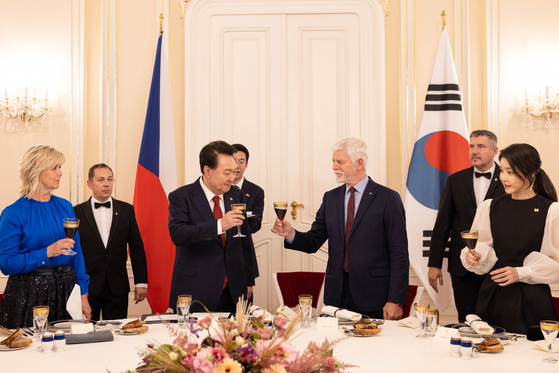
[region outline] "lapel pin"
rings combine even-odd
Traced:
[[[230,200],[232,201],[233,200],[230,196]]]
[[[369,192],[369,195],[372,195],[372,192]]]
[[[250,195],[248,194],[246,194],[246,197],[250,197]]]
[[[498,181],[498,178],[495,178],[494,181]]]
[[[115,212],[115,215],[118,215],[118,212]]]
[[[534,208],[534,212],[537,212],[535,213],[539,212],[539,209],[538,208]]]

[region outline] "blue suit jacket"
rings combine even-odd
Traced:
[[[245,179],[242,185],[242,189],[246,203],[246,212],[250,211],[255,216],[251,218],[247,219],[249,227],[251,233],[255,233],[260,230],[263,217],[264,203],[264,190],[257,185],[249,181],[245,177]],[[248,238],[253,252],[253,262],[254,278],[259,277],[259,273],[255,251],[252,235]]]
[[[404,209],[399,194],[392,190],[377,184],[370,177],[356,213],[348,244],[348,259],[350,287],[353,299],[359,310],[366,311],[381,311],[387,301],[406,305],[409,279],[409,269],[408,248]],[[345,184],[324,194],[323,200],[310,231],[303,233],[297,232],[292,244],[285,242],[285,248],[311,253],[316,252],[328,238],[328,260],[326,272],[324,300],[326,305],[339,306],[342,296],[345,236],[344,199],[346,188]]]
[[[169,304],[175,310],[178,294],[191,294],[194,300],[199,300],[211,311],[215,310],[221,296],[226,271],[232,298],[236,302],[241,295],[247,296],[247,286],[254,286],[252,254],[248,239],[232,237],[237,233],[238,228],[234,227],[226,231],[226,243],[224,248],[221,237],[217,235],[217,221],[214,217],[199,180],[191,184],[181,187],[169,194],[169,219],[168,226],[172,240],[176,246],[176,254],[173,272]],[[224,214],[231,210],[231,204],[244,202],[243,192],[238,188],[232,188],[224,195],[225,209]],[[198,304],[193,304],[191,309],[196,312],[204,309]],[[242,231],[246,236],[248,232],[246,219],[242,226]]]

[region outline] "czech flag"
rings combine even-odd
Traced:
[[[448,176],[456,172],[471,166],[469,159],[469,135],[463,110],[459,85],[447,32],[445,27],[442,33],[425,102],[424,110],[418,131],[409,167],[404,202],[406,212],[410,262],[414,270],[441,312],[454,304],[451,282],[447,268],[448,262],[444,261],[442,270],[444,286],[439,288],[438,294],[428,283],[428,262],[431,233],[436,219],[441,194]]]
[[[172,115],[167,54],[162,41],[162,31],[158,42],[145,123],[137,169],[134,197],[134,206],[139,229],[144,243],[148,267],[148,293],[147,298],[153,313],[162,313],[168,310],[171,281],[175,255],[175,246],[170,237],[168,229],[168,194],[177,187],[174,133]]]

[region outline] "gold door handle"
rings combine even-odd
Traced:
[[[303,204],[299,204],[296,202],[294,200],[291,204],[292,209],[291,211],[291,215],[293,220],[296,220],[297,214],[297,207],[305,208]]]

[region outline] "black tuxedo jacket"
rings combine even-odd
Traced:
[[[461,277],[468,273],[460,261],[460,254],[465,245],[461,237],[461,232],[470,229],[475,216],[477,205],[473,183],[473,177],[474,168],[470,167],[450,175],[447,180],[441,196],[438,213],[432,234],[428,266],[442,268],[444,251],[449,237],[451,238],[449,250],[448,265],[448,272]],[[505,194],[504,188],[499,178],[500,172],[499,166],[495,163],[496,167],[484,200],[496,198]]]
[[[232,237],[237,234],[238,228],[234,227],[226,231],[226,242],[224,247],[221,237],[217,235],[217,223],[198,179],[194,183],[181,187],[169,194],[169,218],[168,225],[171,238],[176,246],[176,254],[172,278],[169,306],[175,310],[178,294],[191,294],[194,300],[200,301],[211,311],[215,311],[221,295],[226,271],[232,298],[235,304],[241,295],[247,296],[247,286],[254,286],[254,280],[252,258],[252,251],[247,238]],[[225,206],[224,214],[231,210],[231,204],[245,202],[243,193],[238,187],[232,187],[229,191],[223,195]],[[242,226],[242,234],[249,235],[246,219]],[[191,310],[196,311],[204,310],[199,304],[193,304]]]
[[[113,205],[113,215],[107,247],[105,248],[93,214],[90,198],[86,201],[74,207],[76,217],[81,220],[79,230],[82,250],[84,257],[86,272],[90,277],[89,292],[90,296],[97,296],[101,292],[106,278],[113,295],[126,295],[130,290],[128,275],[126,265],[129,248],[134,277],[134,283],[148,283],[147,265],[143,242],[138,228],[133,205],[111,198]]]
[[[404,209],[399,193],[375,183],[370,177],[357,210],[348,243],[348,254],[349,275],[351,294],[357,308],[363,311],[381,311],[387,301],[403,304],[407,303],[409,272],[408,247]],[[328,259],[325,282],[324,301],[326,305],[339,306],[342,298],[344,253],[345,247],[345,221],[344,210],[346,186],[345,184],[326,193],[310,230],[306,233],[296,232],[293,243],[284,242],[286,248],[311,253],[316,252],[328,238]]]
[[[242,185],[242,189],[246,202],[246,211],[253,213],[254,217],[247,219],[249,228],[251,233],[255,233],[260,230],[263,217],[264,203],[264,190],[257,185],[249,181],[245,177],[245,179]],[[259,273],[252,235],[249,238],[250,244],[253,251],[253,264],[254,276],[255,278],[259,277]]]

